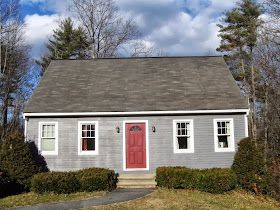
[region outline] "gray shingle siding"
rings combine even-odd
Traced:
[[[199,115],[177,116],[166,116],[124,117],[98,117],[76,118],[29,118],[27,125],[27,139],[37,142],[38,138],[38,128],[39,122],[58,121],[58,140],[59,144],[58,151],[58,156],[45,156],[48,165],[51,170],[74,170],[89,167],[103,167],[113,169],[123,174],[123,120],[148,120],[150,165],[150,172],[154,172],[157,167],[169,165],[178,166],[184,166],[196,168],[225,167],[231,167],[235,152],[214,152],[214,134],[213,119],[220,118],[233,118],[234,122],[234,128],[235,150],[237,150],[237,144],[239,140],[245,137],[245,122],[244,114],[233,114],[231,115]],[[99,121],[99,155],[93,156],[78,156],[78,121]],[[193,119],[194,127],[194,148],[195,152],[190,154],[173,154],[173,119]],[[116,126],[120,127],[120,133],[116,133]],[[156,126],[156,131],[152,132],[152,125]]]

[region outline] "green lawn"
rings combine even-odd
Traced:
[[[223,194],[212,194],[198,191],[184,190],[179,190],[157,189],[152,193],[143,198],[132,201],[126,202],[119,204],[104,206],[97,208],[89,208],[92,209],[105,209],[103,210],[116,209],[155,209],[184,209],[207,210],[212,210],[245,209],[259,210],[262,209],[280,209],[279,203],[272,199],[267,198],[262,196],[256,196],[252,194],[241,191],[235,191]]]
[[[105,192],[82,192],[70,194],[54,194],[52,193],[38,194],[31,192],[29,193],[25,193],[18,195],[10,196],[3,198],[0,199],[0,209],[3,208],[7,208],[19,206],[32,205],[49,202],[55,202],[73,200],[77,200],[86,199],[92,197],[104,196]]]
[[[242,191],[234,191],[223,194],[213,194],[192,190],[171,190],[159,188],[150,194],[142,198],[135,200],[118,204],[103,206],[96,208],[90,208],[87,210],[94,209],[102,209],[106,210],[115,209],[133,209],[137,210],[148,209],[184,209],[207,210],[211,210],[246,209],[258,210],[265,209],[280,209],[280,204],[273,199],[262,196],[258,196]],[[66,195],[60,195],[48,193],[40,195],[31,192],[0,199],[0,209],[5,208],[28,205],[34,205],[39,203],[56,202],[70,200],[78,200],[101,196],[105,194],[105,192],[94,192],[90,193],[86,192],[77,193]]]

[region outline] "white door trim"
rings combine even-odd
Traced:
[[[149,170],[149,139],[148,120],[127,120],[123,121],[123,170],[126,171],[134,171]],[[146,147],[146,168],[126,168],[126,123],[145,123]]]

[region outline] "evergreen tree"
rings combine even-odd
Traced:
[[[50,38],[48,44],[47,43],[48,54],[42,57],[40,61],[36,61],[41,67],[42,72],[43,74],[50,63],[51,60],[58,59],[82,59],[86,57],[86,53],[85,50],[88,46],[86,35],[81,27],[74,28],[73,22],[70,17],[61,21],[58,29],[54,30],[53,33],[52,38]]]
[[[237,153],[235,154],[234,161],[232,167],[233,171],[236,173],[239,186],[247,190],[252,191],[256,193],[271,193],[271,178],[267,168],[266,164],[262,150],[258,147],[256,145],[250,138],[246,138],[241,140],[238,145],[239,145]]]
[[[15,133],[6,137],[1,144],[0,153],[0,167],[3,171],[12,181],[17,183],[22,186],[27,190],[29,189],[32,176],[37,173],[42,172],[49,171],[43,158],[43,157],[36,153],[33,147],[30,143],[24,141],[23,135]]]
[[[259,5],[253,0],[241,0],[241,2],[237,3],[237,7],[225,13],[225,18],[223,19],[224,25],[218,25],[219,29],[219,37],[221,38],[221,42],[219,47],[216,51],[227,52],[228,54],[226,61],[230,66],[234,76],[241,86],[246,95],[249,96],[251,107],[251,112],[250,119],[252,130],[251,136],[255,139],[257,134],[256,125],[256,119],[255,117],[256,113],[255,108],[256,110],[256,70],[254,66],[253,52],[256,45],[257,39],[257,30],[261,23],[259,17],[261,14],[261,10]]]

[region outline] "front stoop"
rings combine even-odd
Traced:
[[[117,186],[119,188],[155,188],[156,186],[155,178],[155,174],[121,174],[120,176],[119,174]]]

